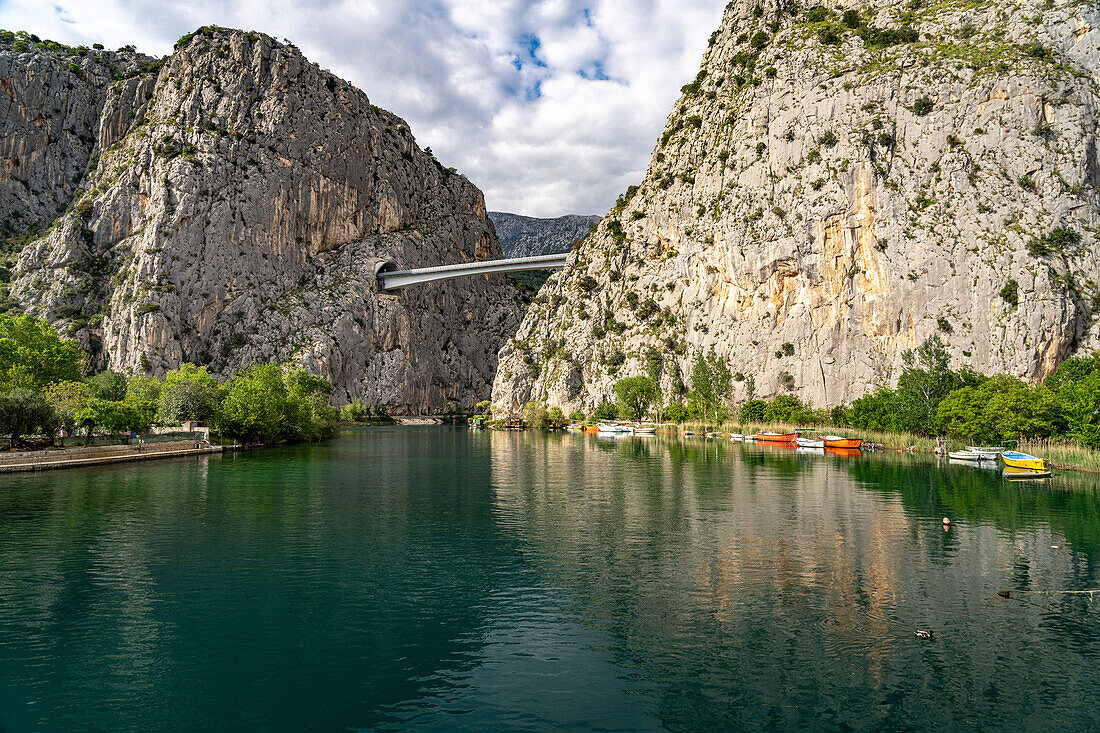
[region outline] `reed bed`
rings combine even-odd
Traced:
[[[1019,449],[1045,459],[1054,467],[1060,469],[1100,473],[1100,451],[1088,448],[1072,441],[1062,440],[1026,442],[1020,444]]]

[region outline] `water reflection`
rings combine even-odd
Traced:
[[[1100,588],[1095,562],[1100,536],[1098,487],[1069,479],[1022,487],[986,473],[908,455],[822,456],[700,438],[602,440],[594,436],[388,428],[353,431],[331,443],[207,459],[0,479],[0,729],[300,728],[575,728],[704,730],[780,727],[1053,727],[1082,730],[1100,726],[1100,615],[1087,595],[996,595],[998,591]],[[916,640],[916,628],[935,628],[936,642]]]
[[[658,716],[670,728],[818,725],[822,719],[841,725],[959,724],[976,720],[1005,724],[1040,709],[1059,710],[1067,675],[1076,679],[1089,702],[1097,702],[1100,677],[1094,670],[1068,671],[1095,659],[1100,649],[1096,609],[1079,595],[1006,603],[995,595],[998,588],[1079,588],[1097,585],[1091,550],[1098,536],[1096,494],[1087,490],[1072,493],[1010,484],[994,474],[946,471],[929,460],[908,456],[808,456],[789,450],[698,440],[646,440],[642,447],[624,442],[608,457],[603,447],[582,436],[524,442],[523,452],[534,460],[517,460],[511,435],[494,442],[493,482],[503,522],[529,554],[543,564],[548,584],[565,586],[592,611],[585,622],[614,636],[623,666],[645,670],[643,678],[661,688]],[[940,629],[937,644],[920,646],[913,632],[922,627]],[[1060,712],[1069,727],[1090,725],[1096,714]],[[970,698],[974,688],[992,691],[985,705]],[[955,521],[946,533],[939,522],[946,513]]]

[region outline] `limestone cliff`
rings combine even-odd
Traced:
[[[613,382],[660,362],[664,393],[679,396],[695,355],[712,351],[729,361],[736,380],[733,401],[744,401],[752,381],[758,397],[791,391],[821,407],[844,403],[898,377],[902,352],[938,332],[949,345],[955,364],[1039,380],[1073,352],[1100,347],[1100,276],[1097,126],[1100,103],[1100,10],[1095,4],[1062,0],[988,3],[965,0],[848,2],[798,10],[792,2],[731,2],[697,73],[674,107],[640,187],[627,193],[561,271],[548,280],[513,341],[504,346],[494,389],[495,406],[510,411],[532,398],[586,410],[612,395]]]
[[[171,56],[158,63],[133,54],[16,47],[11,38],[0,39],[0,124],[4,125],[0,200],[18,215],[13,225],[51,223],[48,230],[19,249],[9,291],[19,306],[75,334],[102,364],[127,372],[161,373],[186,360],[208,365],[224,375],[255,361],[292,360],[333,381],[337,403],[357,398],[401,412],[437,412],[452,406],[469,407],[488,394],[499,348],[520,317],[515,292],[504,278],[477,277],[411,288],[394,295],[377,293],[374,267],[382,259],[411,268],[502,256],[479,189],[418,147],[405,121],[370,104],[364,93],[307,61],[296,48],[260,34],[208,27],[182,38]]]

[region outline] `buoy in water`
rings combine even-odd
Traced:
[[[949,518],[948,517],[944,517],[942,521],[943,525],[947,526],[951,524],[951,522]]]

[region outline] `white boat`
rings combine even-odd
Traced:
[[[980,454],[982,460],[996,461],[1006,450],[1004,447],[994,447],[968,446],[966,450],[969,452]]]
[[[825,440],[815,440],[798,436],[795,441],[795,442],[798,447],[805,448],[811,448],[816,449],[825,447]]]
[[[621,423],[599,422],[597,424],[599,432],[604,433],[627,434],[632,434],[634,431],[634,427],[628,424]]]
[[[634,435],[656,435],[656,426],[638,426],[634,428]]]
[[[987,459],[983,458],[983,454],[979,452],[971,450],[965,450],[961,451],[948,452],[948,457],[953,460],[971,462],[977,463]]]
[[[715,432],[706,432],[705,435],[706,438],[715,438],[719,437],[719,434]]]
[[[691,430],[684,430],[682,434],[686,437],[693,437],[695,436],[695,432]]]
[[[742,434],[733,433],[731,436],[731,442],[743,442],[746,436]]]

